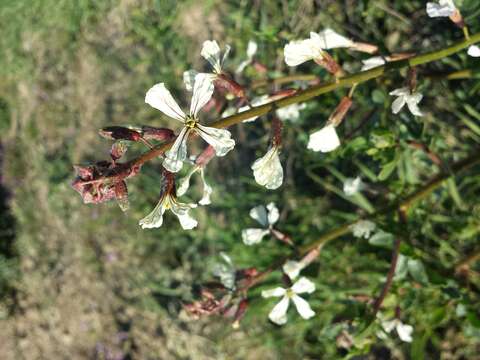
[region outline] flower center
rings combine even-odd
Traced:
[[[185,126],[191,129],[193,129],[196,125],[198,122],[197,120],[189,115],[189,116],[186,117],[185,122]]]
[[[288,288],[286,291],[286,295],[288,298],[292,298],[295,293],[294,292],[291,288]]]

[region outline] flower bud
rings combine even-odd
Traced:
[[[99,131],[99,135],[107,139],[114,140],[119,140],[138,141],[142,138],[142,134],[138,131],[126,127],[116,126],[112,126],[103,128]]]

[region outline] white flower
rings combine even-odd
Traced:
[[[365,60],[362,60],[363,65],[361,69],[361,71],[364,71],[372,69],[376,67],[384,65],[386,62],[384,58],[380,56],[376,56]]]
[[[480,57],[480,47],[475,45],[471,45],[468,49],[467,54],[473,57]]]
[[[454,15],[457,10],[453,1],[454,0],[439,0],[438,5],[437,3],[429,2],[426,5],[426,10],[429,17],[449,17],[453,15]]]
[[[253,171],[256,182],[260,185],[264,186],[268,189],[272,190],[276,189],[282,185],[283,181],[283,169],[279,157],[279,150],[278,146],[271,146],[265,155],[254,162],[251,167]]]
[[[350,227],[355,237],[368,239],[373,231],[375,230],[376,226],[376,224],[368,220],[361,220],[350,226],[352,227]]]
[[[280,120],[286,121],[290,121],[294,122],[298,120],[300,116],[300,111],[306,108],[306,103],[301,103],[303,104],[293,104],[276,110],[276,113]]]
[[[310,60],[319,59],[323,57],[323,50],[327,50],[335,48],[350,47],[354,46],[354,42],[340,35],[331,29],[326,29],[320,33],[310,32],[310,39],[292,41],[287,44],[284,49],[284,55],[286,64],[290,66],[296,66]]]
[[[189,215],[189,210],[196,207],[196,204],[186,204],[177,202],[175,195],[171,194],[167,192],[163,192],[158,203],[151,213],[139,221],[139,224],[143,229],[148,228],[160,228],[163,222],[163,215],[166,210],[171,210],[178,218],[183,229],[188,230],[195,228],[197,226],[198,222]]]
[[[188,190],[190,186],[190,180],[192,175],[198,171],[199,171],[203,187],[203,195],[199,203],[201,205],[208,205],[212,203],[210,198],[213,191],[213,188],[206,182],[204,173],[205,171],[203,166],[194,165],[190,170],[185,177],[179,180],[179,181],[176,193],[179,197],[184,195]]]
[[[307,148],[317,152],[329,152],[334,150],[340,146],[340,139],[339,139],[334,126],[331,124],[327,125],[320,130],[310,134],[309,140]]]
[[[359,192],[363,187],[364,186],[362,181],[360,177],[355,177],[357,178],[346,178],[343,184],[343,189],[344,193],[348,196],[351,196]]]
[[[252,228],[246,229],[242,231],[242,238],[243,242],[247,245],[251,245],[259,243],[265,235],[269,234],[272,227],[279,219],[279,213],[278,209],[273,202],[267,205],[266,207],[262,205],[252,208],[250,212],[250,217],[251,217],[258,222],[264,227],[262,228]]]
[[[291,300],[292,300],[300,316],[305,319],[310,319],[316,314],[311,308],[307,301],[306,301],[297,294],[307,293],[309,294],[315,291],[315,286],[313,282],[302,276],[291,288],[287,289],[279,287],[269,290],[262,291],[262,297],[266,298],[271,297],[282,297],[279,303],[276,304],[269,314],[269,319],[277,325],[284,325],[287,321],[287,311]]]
[[[402,323],[399,319],[394,319],[390,320],[382,321],[381,324],[384,330],[388,333],[390,333],[393,329],[397,329],[396,330],[400,339],[405,342],[412,342],[412,337],[413,327],[410,325]]]
[[[254,41],[250,40],[248,43],[247,48],[247,59],[243,61],[242,62],[238,67],[236,70],[236,73],[241,73],[246,67],[252,63],[253,59],[257,51],[258,47],[257,43]]]
[[[199,73],[194,70],[189,70],[184,72],[183,77],[186,89],[189,91],[193,90],[195,77],[200,74],[203,74],[206,78],[212,82],[214,81],[216,77],[222,73],[222,68],[230,52],[231,48],[228,44],[225,47],[225,51],[222,57],[220,48],[218,44],[215,40],[208,40],[203,43],[201,52],[201,56],[205,58],[209,62],[212,67],[212,73]]]
[[[292,280],[294,280],[305,267],[305,264],[300,261],[297,261],[289,260],[283,265],[282,269],[284,273],[288,275],[288,277]]]
[[[228,130],[209,127],[200,125],[197,116],[200,110],[210,99],[213,93],[214,87],[206,74],[198,74],[195,78],[194,86],[189,115],[186,115],[180,108],[172,96],[163,83],[156,84],[146,93],[145,102],[164,113],[166,115],[183,123],[184,127],[180,132],[171,148],[165,154],[163,165],[167,170],[174,173],[180,171],[187,156],[187,140],[190,133],[195,132],[214,148],[217,156],[225,156],[235,145],[235,141],[231,138],[231,134]]]
[[[233,263],[230,257],[221,251],[220,255],[224,261],[224,263],[220,263],[215,266],[213,270],[214,275],[220,278],[220,282],[228,289],[233,290],[235,289],[235,285],[236,271]]]
[[[392,110],[393,114],[397,114],[406,104],[411,113],[416,116],[424,116],[418,107],[418,103],[422,100],[423,96],[422,94],[417,92],[411,93],[408,87],[405,87],[394,90],[388,94],[390,95],[399,97],[392,103]]]

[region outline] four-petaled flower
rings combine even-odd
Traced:
[[[426,5],[426,10],[429,17],[449,17],[453,15],[457,12],[457,9],[453,1],[454,0],[439,0],[438,4],[433,2],[428,2]]]
[[[344,193],[348,196],[352,196],[354,195],[363,189],[364,185],[360,177],[355,177],[357,178],[346,178],[343,184],[343,189]]]
[[[398,98],[394,100],[392,104],[392,110],[393,114],[397,114],[406,104],[411,113],[416,116],[423,116],[423,114],[418,107],[419,102],[422,100],[423,96],[420,92],[411,92],[408,87],[403,87],[390,92],[389,95],[396,96]]]
[[[329,124],[321,129],[311,134],[310,134],[308,143],[307,148],[313,151],[317,152],[319,151],[324,153],[333,151],[340,146],[340,140],[333,124]]]
[[[269,234],[271,230],[273,225],[278,221],[279,217],[279,212],[277,208],[273,202],[267,205],[266,207],[262,205],[252,208],[250,212],[250,217],[258,221],[264,228],[249,228],[242,231],[242,238],[243,242],[247,245],[251,245],[259,243],[265,235]]]
[[[206,74],[198,74],[195,78],[192,98],[189,115],[186,115],[180,108],[172,96],[163,83],[156,84],[146,93],[145,102],[162,112],[169,117],[182,122],[184,126],[171,148],[165,154],[165,158],[162,165],[171,172],[176,172],[180,171],[187,156],[187,140],[190,133],[195,132],[214,148],[217,156],[225,156],[235,145],[235,141],[231,138],[231,134],[228,130],[209,127],[199,124],[198,117],[198,113],[203,106],[209,101],[213,93],[214,87]]]
[[[170,210],[177,216],[182,227],[185,230],[193,229],[197,226],[198,222],[189,215],[189,210],[196,207],[196,204],[187,204],[178,202],[176,198],[175,191],[174,174],[165,170],[164,173],[162,187],[158,203],[151,213],[139,221],[139,224],[143,229],[148,228],[157,228],[161,226],[163,222],[163,215],[166,210]]]
[[[405,342],[412,342],[413,326],[403,323],[397,318],[390,320],[381,320],[381,324],[386,333],[391,333],[393,329],[395,329],[400,339]],[[379,332],[380,337],[384,337],[385,335]]]
[[[271,297],[282,297],[279,303],[276,304],[269,314],[269,319],[277,325],[284,325],[287,321],[287,311],[291,300],[292,300],[300,316],[305,319],[310,319],[316,314],[311,308],[307,301],[302,298],[298,294],[308,293],[309,294],[315,291],[315,286],[313,282],[304,277],[295,282],[291,288],[286,289],[279,287],[269,290],[262,291],[262,297],[266,298]]]
[[[327,50],[335,48],[348,48],[354,46],[355,43],[349,39],[340,35],[331,29],[326,29],[320,33],[310,32],[310,38],[308,39],[292,41],[287,44],[284,49],[284,55],[286,64],[290,66],[296,66],[311,60],[321,60],[325,55],[324,50]]]
[[[361,220],[359,221],[358,221],[352,225],[350,227],[355,237],[368,239],[373,231],[376,229],[376,224],[371,221],[367,220]]]

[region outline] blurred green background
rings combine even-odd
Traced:
[[[199,54],[203,41],[211,38],[234,47],[227,68],[232,71],[244,59],[248,39],[259,43],[258,60],[267,65],[271,77],[297,73],[315,74],[328,80],[328,75],[313,63],[291,69],[283,63],[283,45],[329,26],[354,39],[379,45],[381,53],[437,49],[462,38],[462,33],[446,19],[428,19],[424,1],[348,0],[251,1],[89,0],[4,0],[0,2],[0,157],[1,161],[0,206],[0,358],[9,359],[327,359],[350,357],[381,359],[476,359],[480,352],[479,265],[473,264],[465,276],[455,276],[451,267],[477,249],[480,230],[480,175],[477,167],[451,180],[411,212],[408,241],[402,245],[401,254],[420,261],[421,271],[398,276],[381,312],[390,319],[399,308],[402,320],[414,327],[413,343],[402,343],[395,334],[380,340],[376,323],[360,334],[355,328],[365,321],[367,304],[359,299],[378,295],[389,267],[390,244],[372,244],[349,235],[327,245],[318,261],[304,272],[318,287],[308,299],[318,316],[305,322],[291,309],[287,325],[277,328],[266,319],[274,301],[259,298],[259,290],[279,285],[278,272],[253,292],[250,307],[238,331],[220,317],[192,321],[182,310],[182,303],[193,300],[192,287],[212,278],[212,268],[221,250],[230,255],[237,266],[263,268],[288,251],[272,239],[252,248],[241,243],[241,230],[255,225],[247,214],[253,206],[274,201],[282,212],[278,228],[289,234],[299,246],[315,239],[324,232],[413,190],[440,169],[422,152],[407,145],[410,140],[422,142],[449,164],[474,152],[480,142],[479,61],[463,53],[419,68],[419,89],[426,96],[420,105],[427,115],[416,119],[405,111],[393,117],[388,92],[403,85],[405,73],[394,73],[359,86],[355,93],[353,109],[339,129],[345,144],[335,153],[323,154],[306,151],[309,132],[321,127],[346,91],[333,92],[309,102],[297,123],[286,122],[282,160],[286,173],[285,184],[277,191],[266,190],[255,184],[249,165],[267,150],[269,130],[266,120],[233,127],[237,150],[211,162],[206,177],[214,187],[213,205],[193,210],[200,226],[195,231],[182,231],[176,219],[167,213],[162,229],[141,230],[137,222],[155,206],[160,188],[161,161],[150,162],[129,184],[131,210],[124,215],[115,203],[85,206],[70,186],[74,165],[108,158],[109,142],[98,137],[98,128],[111,125],[177,126],[144,103],[145,92],[155,83],[165,82],[182,105],[190,101],[181,81],[184,70],[208,68]],[[359,175],[370,187],[365,196],[345,197],[342,192],[342,179]],[[479,31],[480,3],[476,0],[463,0],[459,5],[472,32]],[[349,72],[358,71],[366,54],[343,51],[331,52]],[[435,75],[471,68],[473,74],[467,79],[447,80]],[[244,84],[263,78],[250,67],[238,81]],[[386,231],[395,232],[394,218],[385,215],[377,224]],[[260,88],[248,94],[252,97],[272,90]],[[144,150],[138,145],[127,154],[132,157]],[[201,187],[196,183],[192,198],[198,200]],[[197,141],[189,150],[194,153],[204,145]]]

